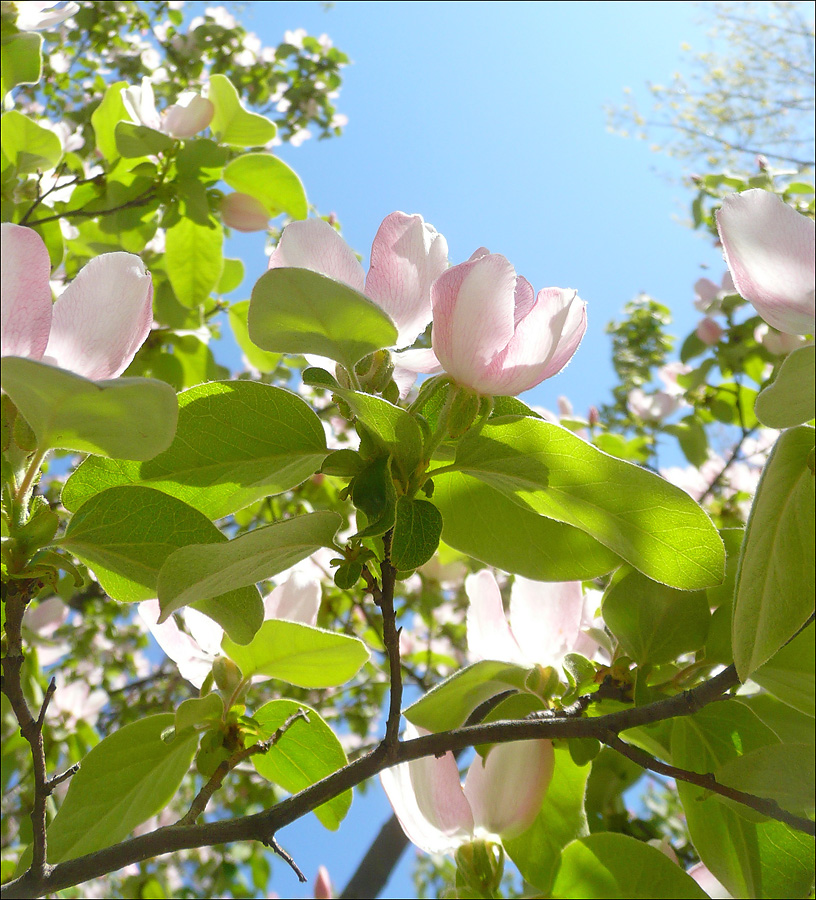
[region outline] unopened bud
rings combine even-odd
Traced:
[[[724,333],[723,329],[713,318],[707,317],[700,321],[695,332],[697,336],[702,342],[708,346],[716,345],[721,339]]]
[[[216,684],[220,690],[231,693],[235,690],[242,680],[242,673],[240,669],[233,661],[226,657],[218,656],[213,663],[213,676]]]
[[[268,229],[269,213],[262,203],[255,198],[243,193],[236,192],[224,196],[221,202],[220,207],[222,218],[225,225],[238,231],[245,232],[262,231]]]
[[[458,848],[455,854],[455,858],[459,875],[462,879],[477,895],[492,897],[498,889],[501,882],[504,865],[504,851],[500,845],[482,840],[478,840]]]
[[[202,131],[210,125],[215,113],[215,107],[211,101],[193,92],[185,92],[178,99],[176,104],[172,106],[166,111],[163,124],[164,132],[176,138],[190,138]]]

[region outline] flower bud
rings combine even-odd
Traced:
[[[255,198],[243,193],[236,192],[226,195],[222,200],[220,206],[223,222],[229,227],[242,232],[262,231],[267,229],[270,216],[263,204]]]
[[[190,138],[207,128],[214,117],[215,107],[211,101],[193,92],[185,92],[178,99],[176,104],[167,109],[164,116],[163,131],[175,138]]]
[[[721,326],[712,318],[706,317],[700,321],[695,332],[697,337],[708,346],[713,346],[720,342],[724,332]]]

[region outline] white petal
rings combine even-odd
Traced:
[[[321,585],[318,579],[296,571],[284,584],[278,586],[264,599],[265,619],[285,619],[315,626],[321,599]]]
[[[526,657],[542,665],[559,666],[565,653],[572,650],[580,632],[581,619],[583,611],[583,597],[580,582],[547,583],[530,580],[517,575],[511,590],[510,619],[513,632]]]
[[[467,636],[469,653],[473,658],[496,660],[525,665],[534,665],[535,657],[528,660],[522,652],[511,630],[504,613],[500,590],[493,574],[485,569],[467,577],[465,584],[466,593],[470,601],[467,614]]]
[[[319,218],[289,223],[284,230],[277,247],[270,257],[269,268],[292,267],[308,269],[343,283],[362,293],[364,289],[365,278],[362,266],[353,251],[331,225]]]
[[[32,229],[10,223],[0,225],[0,239],[2,246],[2,266],[0,270],[2,306],[0,333],[2,338],[2,355],[19,356],[41,360],[48,342],[52,319],[52,304],[49,280],[51,268],[47,250],[40,236]]]

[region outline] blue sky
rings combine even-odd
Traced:
[[[351,57],[337,109],[350,119],[342,138],[282,148],[280,154],[302,177],[310,200],[322,214],[336,212],[349,243],[366,258],[380,221],[394,209],[421,214],[448,238],[452,263],[464,261],[479,245],[504,254],[535,287],[573,287],[588,304],[589,327],[583,343],[568,370],[528,394],[525,400],[553,408],[560,393],[570,397],[578,413],[608,399],[613,377],[606,325],[631,297],[644,290],[673,308],[677,334],[682,337],[696,324],[692,287],[705,263],[716,281],[725,270],[718,250],[676,220],[687,217],[691,193],[679,183],[681,168],[643,143],[607,134],[603,104],[622,101],[624,86],[641,92],[646,81],[667,81],[683,63],[682,41],[702,46],[705,36],[690,2],[370,2],[338,2],[326,11],[319,2],[248,3],[240,19],[267,44],[278,44],[285,30],[302,27],[315,36],[325,32]],[[376,784],[363,798],[358,795],[339,833],[328,833],[310,816],[278,835],[312,882],[319,863],[328,865],[334,884],[341,890],[391,810]],[[265,269],[262,235],[236,236],[227,251],[243,259],[247,268],[246,292]],[[410,876],[413,851],[408,850],[382,897],[414,897]],[[272,888],[282,896],[308,896],[284,866],[276,865]]]

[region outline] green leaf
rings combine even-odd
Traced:
[[[225,637],[221,648],[239,667],[245,678],[255,675],[264,675],[306,688],[322,688],[338,686],[352,679],[369,658],[369,651],[360,639],[346,635],[328,631],[297,622],[280,619],[266,620],[251,642],[243,647]]]
[[[434,504],[420,499],[412,499],[404,496],[397,499],[396,514],[391,550],[391,562],[397,570],[406,571],[417,568],[432,558],[439,544],[442,528],[442,516]]]
[[[332,548],[334,535],[342,521],[336,512],[320,511],[254,529],[222,545],[199,544],[183,547],[169,555],[159,572],[158,595],[162,611],[161,621],[165,620],[170,613],[186,605],[219,596],[230,590],[255,584],[288,568],[324,546]]]
[[[388,316],[375,304],[352,288],[310,270],[294,268],[278,268],[267,271],[253,287],[248,319],[249,336],[263,350],[294,354],[311,353],[329,357],[351,370],[360,359],[377,350],[395,345],[397,337],[396,328]]]
[[[157,597],[160,568],[171,553],[190,544],[198,546],[226,543],[227,539],[203,514],[180,501],[156,490],[140,486],[122,486],[107,489],[89,499],[73,517],[64,536],[56,543],[73,553],[92,568],[101,585],[111,597],[122,602],[136,602]],[[215,620],[236,640],[249,642],[263,620],[263,605],[256,588],[231,585],[217,597],[195,605],[197,609]]]
[[[372,460],[353,480],[351,498],[358,511],[358,531],[355,537],[375,537],[383,534],[394,526],[396,511],[396,494],[391,473],[390,457],[385,456]]]
[[[209,227],[198,224],[186,216],[166,231],[166,268],[171,285],[179,302],[188,307],[195,307],[203,304],[218,285],[224,266],[223,249],[223,230],[220,224],[211,219]]]
[[[308,214],[308,203],[304,187],[300,179],[293,170],[279,159],[269,153],[249,153],[241,156],[229,163],[224,170],[223,178],[225,182],[238,192],[250,195],[261,202],[272,219],[284,212],[295,219],[305,219]]]
[[[458,671],[437,685],[403,712],[405,717],[414,724],[431,732],[439,732],[460,727],[473,710],[490,697],[509,689],[523,689],[529,670],[514,664],[488,660],[482,660]]]
[[[674,434],[677,438],[684,455],[690,464],[697,467],[701,467],[708,457],[708,441],[705,429],[701,422],[694,416],[689,416],[674,425],[669,425],[664,429],[669,433]]]
[[[236,89],[227,77],[221,74],[214,74],[209,79],[209,98],[215,108],[215,113],[209,128],[221,143],[231,146],[244,147],[265,145],[273,139],[277,130],[275,124],[262,115],[249,112],[243,108]]]
[[[531,827],[515,839],[502,839],[505,849],[525,879],[545,894],[550,893],[560,862],[562,849],[573,840],[588,835],[588,828],[584,805],[584,798],[590,766],[577,766],[571,758],[569,748],[558,746],[555,750],[555,765],[553,777],[542,807]]]
[[[338,387],[335,392],[347,402],[351,410],[358,419],[365,424],[383,450],[392,456],[396,469],[395,474],[400,476],[404,484],[414,475],[422,459],[423,449],[423,438],[421,430],[414,417],[404,410],[379,397]]]
[[[229,319],[236,342],[251,366],[263,373],[275,372],[282,358],[281,353],[273,353],[261,350],[249,338],[247,319],[250,301],[246,300],[231,305],[228,312]]]
[[[63,153],[61,143],[55,133],[39,125],[31,119],[16,110],[11,110],[4,113],[0,119],[0,144],[2,151],[16,169],[18,174],[31,173],[38,171],[48,171],[54,168],[60,160]]]
[[[199,698],[194,697],[182,702],[175,712],[175,731],[177,735],[186,729],[207,722],[220,721],[224,712],[224,704],[220,694],[213,692]]]
[[[113,162],[119,158],[119,153],[116,142],[115,133],[117,124],[122,121],[129,121],[129,116],[121,96],[122,89],[128,87],[127,82],[119,81],[108,86],[101,102],[91,115],[91,122],[93,126],[96,139],[96,146],[99,151],[108,162]]]
[[[40,80],[42,67],[41,47],[42,43],[42,35],[31,32],[22,32],[13,35],[9,38],[4,40],[2,47],[2,82],[0,89],[2,97],[9,91],[20,84],[34,84]]]
[[[718,584],[723,578],[725,555],[722,541],[708,516],[686,493],[651,472],[609,456],[559,426],[529,418],[510,418],[486,424],[480,431],[467,432],[457,450],[455,467],[492,486],[523,508],[577,527],[588,533],[652,579],[687,591]]]
[[[777,442],[763,472],[749,518],[737,578],[732,636],[735,663],[742,681],[770,658],[803,625],[814,609],[814,587],[816,582],[814,558],[814,475],[807,462],[814,445],[814,428],[801,426],[782,433]]]
[[[231,381],[203,384],[179,394],[179,416],[175,439],[167,450],[148,463],[130,463],[97,459],[86,460],[68,480],[63,490],[62,501],[73,512],[98,491],[115,485],[139,484],[155,488],[180,499],[214,519],[236,511],[263,497],[291,489],[318,470],[327,453],[323,428],[317,416],[301,398],[283,389],[248,381]]]
[[[794,351],[783,361],[775,381],[760,393],[756,401],[756,415],[761,422],[769,427],[781,429],[810,421],[816,414],[816,389],[813,385],[816,381],[816,346],[811,344]]]
[[[688,592],[675,589],[651,580],[635,570],[626,568],[615,576],[603,599],[603,621],[620,641],[625,653],[640,665],[657,665],[670,662],[682,654],[700,649],[704,644],[708,633],[711,617],[705,591]]]
[[[66,797],[47,831],[49,863],[56,864],[108,847],[122,840],[137,826],[159,812],[170,802],[190,767],[197,744],[196,734],[178,736],[172,743],[165,743],[160,735],[174,723],[174,714],[167,713],[151,716],[125,726],[97,744],[82,761],[81,768],[71,779]]]
[[[775,800],[785,809],[803,816],[813,813],[814,807],[814,793],[816,789],[816,771],[814,767],[814,747],[812,739],[810,743],[796,743],[776,744],[760,747],[726,763],[714,773],[718,782],[754,795]]]
[[[559,898],[580,898],[584,900],[610,900],[615,897],[624,900],[652,900],[656,897],[675,900],[705,900],[708,896],[690,876],[658,849],[627,835],[612,833],[596,833],[579,839],[568,845],[564,851],[551,894]]]
[[[119,121],[114,128],[114,137],[117,150],[120,156],[126,158],[140,158],[159,154],[165,152],[173,147],[175,142],[172,138],[157,130],[147,126],[130,122]]]
[[[434,490],[433,501],[443,516],[443,540],[451,546],[489,565],[536,580],[553,581],[585,580],[605,574],[620,565],[621,559],[585,532],[520,507],[500,491],[474,477],[457,472],[447,472],[440,475],[433,475]]]
[[[144,460],[152,458],[169,446],[175,433],[177,418],[177,398],[171,387],[157,380],[138,378],[119,378],[103,381],[91,381],[66,370],[24,358],[6,357],[2,369],[3,387],[34,431],[40,449],[57,448],[91,453],[115,458]]]
[[[800,634],[783,647],[767,662],[752,673],[751,678],[784,703],[812,717],[816,716],[816,705],[814,701],[814,673],[816,669],[816,655],[814,645],[814,627],[812,623]]]
[[[678,782],[678,788],[693,843],[703,862],[732,895],[738,897],[804,897],[812,882],[812,871],[808,864],[808,854],[812,857],[813,838],[796,834],[780,822],[769,821],[758,824],[739,812],[726,801],[694,785]],[[696,772],[715,772],[732,761],[759,748],[779,744],[779,738],[750,710],[738,701],[726,701],[704,709],[693,716],[674,720],[671,743],[673,765]]]
[[[252,715],[260,727],[259,740],[268,740],[286,720],[300,709],[308,714],[308,721],[297,721],[290,728],[266,754],[253,756],[252,761],[259,774],[269,781],[294,794],[330,775],[347,764],[346,756],[339,741],[330,728],[314,709],[290,700],[281,699],[268,702]],[[324,826],[333,831],[337,829],[349,810],[352,800],[352,793],[349,789],[315,809],[314,813]]]
[[[245,272],[245,268],[243,262],[237,258],[224,258],[224,268],[219,282],[216,289],[217,293],[222,294],[228,294],[237,289],[243,281]],[[248,308],[248,301],[243,301],[246,305]]]

